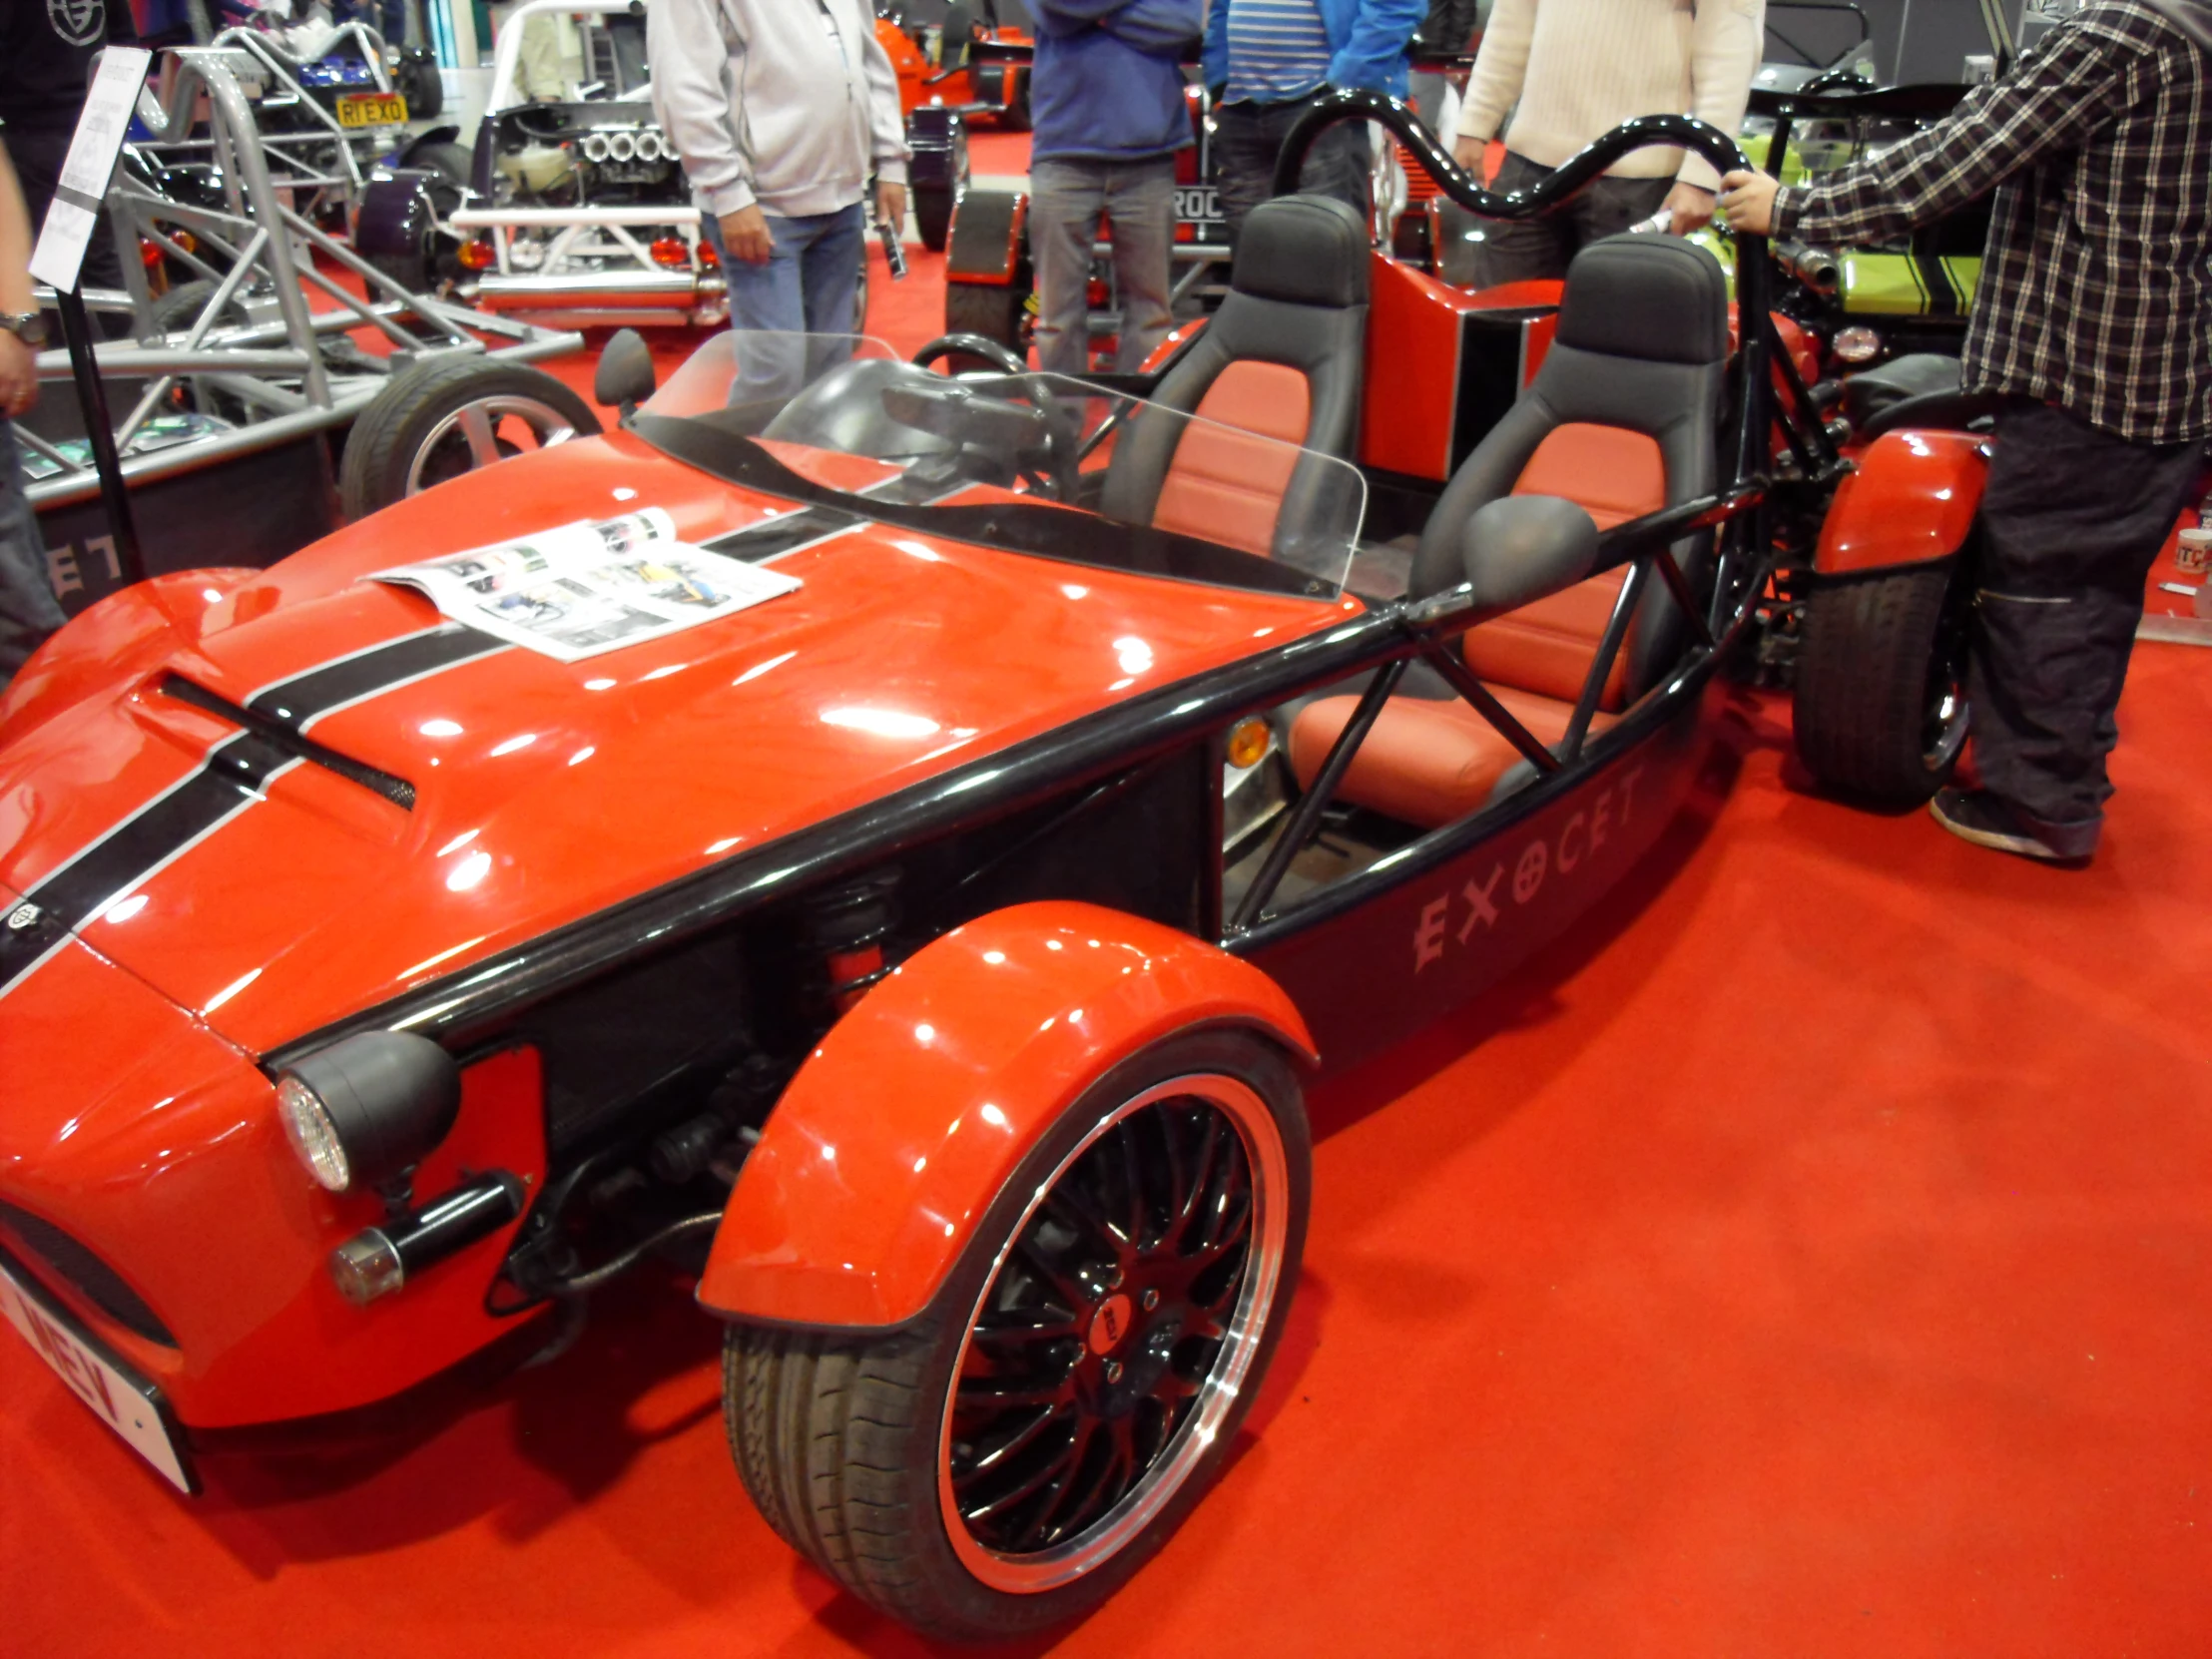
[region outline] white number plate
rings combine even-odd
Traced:
[[[73,1329],[75,1322],[53,1305],[45,1293],[0,1261],[0,1311],[79,1398],[180,1490],[190,1493],[195,1488],[172,1441],[156,1390],[107,1359]]]
[[[1177,187],[1175,212],[1178,222],[1206,224],[1224,223],[1218,188],[1213,186]]]

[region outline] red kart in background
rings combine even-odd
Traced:
[[[969,186],[966,123],[979,115],[1008,133],[1029,131],[1029,79],[1034,40],[1024,29],[1000,26],[987,0],[981,15],[964,4],[951,6],[941,29],[910,29],[896,10],[878,13],[875,32],[897,74],[909,148],[913,211],[920,240],[934,253],[945,250],[951,221]]]
[[[726,1412],[740,1477],[779,1533],[850,1592],[934,1635],[999,1639],[1078,1618],[1139,1569],[1220,1473],[1285,1323],[1311,1200],[1303,1078],[1371,1055],[1489,989],[1595,905],[1656,840],[1700,768],[1714,678],[1774,614],[1777,553],[1841,585],[1869,568],[1947,569],[1979,462],[1969,434],[1877,438],[1849,482],[1768,326],[1733,328],[1720,267],[1671,238],[1617,238],[1581,256],[1555,308],[1469,297],[1381,256],[1341,204],[1292,196],[1254,214],[1222,308],[1143,381],[1055,382],[1012,360],[954,379],[927,364],[1004,349],[949,337],[909,364],[852,343],[722,335],[656,391],[643,347],[620,335],[600,367],[620,428],[438,486],[264,571],[166,577],[102,601],[54,638],[0,700],[0,1310],[158,1473],[185,1491],[228,1438],[396,1399],[474,1355],[562,1346],[632,1266],[659,1255],[696,1267],[702,1311],[726,1323]],[[1316,113],[1285,161],[1328,119],[1384,120],[1466,207],[1538,212],[1639,143],[1688,144],[1733,167],[1734,143],[1681,117],[1631,123],[1521,201],[1481,193],[1388,101],[1345,95]],[[1745,317],[1765,318],[1766,250],[1747,238],[1736,282]]]

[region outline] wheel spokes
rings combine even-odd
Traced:
[[[1209,1380],[1246,1336],[1236,1314],[1260,1218],[1251,1159],[1239,1124],[1201,1088],[1159,1094],[1102,1127],[1032,1202],[971,1321],[948,1418],[946,1517],[987,1550],[1006,1558],[1062,1553],[1122,1512],[1156,1471],[1189,1463],[1186,1429],[1208,1396]]]

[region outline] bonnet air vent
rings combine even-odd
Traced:
[[[415,808],[416,790],[412,783],[330,749],[304,736],[290,723],[255,712],[174,673],[167,675],[159,688],[162,694],[235,724],[283,755],[310,763],[343,778],[410,812]]]

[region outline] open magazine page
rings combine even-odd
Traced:
[[[801,580],[680,542],[667,512],[650,508],[607,520],[579,521],[514,540],[376,573],[373,579],[411,586],[428,596],[444,616],[487,634],[568,662],[673,634],[796,590]]]

